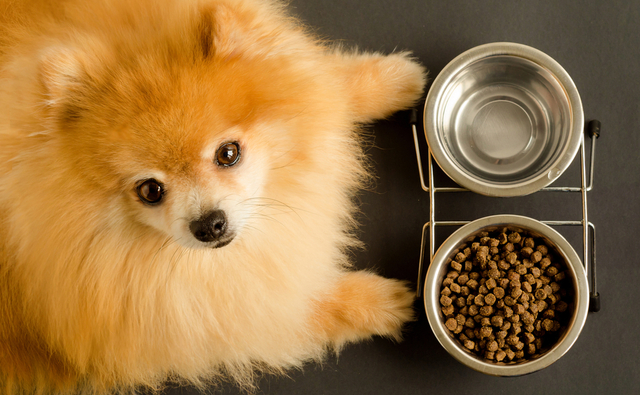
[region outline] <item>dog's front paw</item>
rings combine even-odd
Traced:
[[[317,302],[314,318],[314,327],[321,332],[329,343],[338,348],[346,342],[355,341],[368,338],[374,335],[389,337],[395,340],[400,340],[403,324],[414,319],[413,303],[415,294],[401,281],[384,278],[369,272],[360,271],[347,273],[339,282],[333,293],[323,300]]]
[[[421,97],[426,83],[427,74],[425,68],[412,58],[408,52],[391,54],[387,56],[375,53],[353,54],[339,54],[340,59],[347,83],[348,94],[351,98],[350,108],[356,121],[361,122],[369,122],[376,119],[384,118],[397,111],[409,108],[415,104]]]

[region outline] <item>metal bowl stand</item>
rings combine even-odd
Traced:
[[[587,274],[590,278],[589,291],[590,298],[589,311],[596,312],[600,310],[600,296],[597,290],[596,275],[596,229],[594,224],[588,220],[587,192],[592,191],[593,185],[596,141],[600,134],[601,125],[599,121],[593,120],[586,124],[586,131],[582,134],[580,144],[581,187],[556,187],[552,186],[543,188],[538,192],[565,192],[580,193],[582,198],[582,219],[571,221],[540,221],[548,226],[581,226],[583,243],[583,263]],[[422,230],[421,247],[418,269],[417,292],[417,298],[422,297],[424,262],[427,249],[430,263],[435,253],[435,238],[436,228],[440,226],[461,226],[471,221],[448,221],[435,219],[436,193],[471,192],[467,189],[459,187],[439,187],[434,184],[433,172],[434,168],[432,154],[429,149],[427,162],[428,178],[428,186],[425,181],[417,130],[417,109],[412,109],[410,116],[410,123],[412,128],[420,180],[422,189],[429,194],[429,221],[425,223]],[[585,133],[588,133],[591,140],[590,159],[589,167],[587,172]]]

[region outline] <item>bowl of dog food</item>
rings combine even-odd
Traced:
[[[552,228],[534,219],[515,215],[497,215],[478,219],[459,228],[438,249],[429,267],[424,286],[424,302],[429,323],[438,341],[455,359],[475,370],[494,376],[518,376],[541,370],[556,361],[568,351],[580,335],[588,314],[589,294],[586,273],[579,257],[568,241]]]
[[[424,125],[426,138],[433,157],[445,173],[460,185],[474,192],[489,196],[522,196],[538,191],[555,181],[568,167],[577,153],[581,141],[584,119],[582,105],[576,86],[566,71],[551,57],[532,47],[514,43],[490,43],[470,49],[452,60],[439,74],[429,90],[424,109]]]

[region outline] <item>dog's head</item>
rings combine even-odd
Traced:
[[[136,5],[129,5],[132,25],[114,33],[112,24],[104,23],[105,35],[91,37],[85,45],[51,47],[41,54],[40,73],[48,105],[49,129],[53,130],[63,155],[85,185],[85,194],[99,194],[104,206],[113,212],[114,221],[134,221],[191,248],[219,248],[229,244],[271,207],[278,205],[272,192],[283,185],[287,188],[295,187],[293,179],[283,180],[284,169],[298,178],[300,170],[285,169],[310,162],[308,151],[315,141],[306,122],[318,124],[317,118],[324,114],[328,123],[346,125],[335,89],[321,83],[312,64],[320,57],[319,48],[282,17],[261,20],[260,9],[237,9],[215,2],[208,6],[187,7],[167,1],[175,8],[149,15],[149,7],[137,14]]]
[[[82,193],[98,198],[106,211],[112,213],[113,223],[141,224],[188,247],[224,247],[265,216],[264,210],[288,209],[291,202],[281,196],[305,196],[296,203],[324,209],[325,215],[344,217],[349,194],[365,174],[360,163],[362,154],[354,134],[354,124],[388,115],[415,100],[423,82],[422,71],[402,54],[391,56],[346,54],[325,48],[314,41],[276,5],[265,1],[212,1],[188,2],[165,0],[162,5],[123,1],[116,8],[110,1],[87,13],[104,16],[97,20],[77,17],[88,25],[77,26],[78,34],[68,34],[41,53],[38,65],[42,96],[46,97],[45,120],[69,169],[85,184]]]

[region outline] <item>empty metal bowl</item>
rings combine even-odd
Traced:
[[[473,48],[463,53],[450,62],[435,79],[426,99],[424,118],[425,134],[433,157],[446,174],[460,185],[474,192],[490,196],[519,196],[533,193],[550,184],[563,173],[575,157],[581,141],[584,120],[581,102],[577,89],[566,71],[548,55],[528,46],[512,43],[492,43]]]
[[[565,354],[577,339],[585,323],[588,311],[589,293],[586,274],[580,259],[573,248],[560,234],[550,227],[536,220],[527,217],[512,215],[495,215],[476,220],[458,229],[440,246],[429,267],[424,286],[424,303],[429,323],[438,341],[455,358],[472,369],[488,374],[498,376],[516,376],[531,373],[547,367]],[[488,361],[468,351],[458,342],[444,325],[445,320],[440,307],[440,292],[442,283],[449,269],[448,263],[453,258],[458,247],[481,232],[498,230],[506,227],[512,230],[523,231],[532,237],[542,239],[559,257],[563,258],[570,273],[574,291],[573,312],[566,329],[554,346],[537,358],[514,364],[507,364]]]

